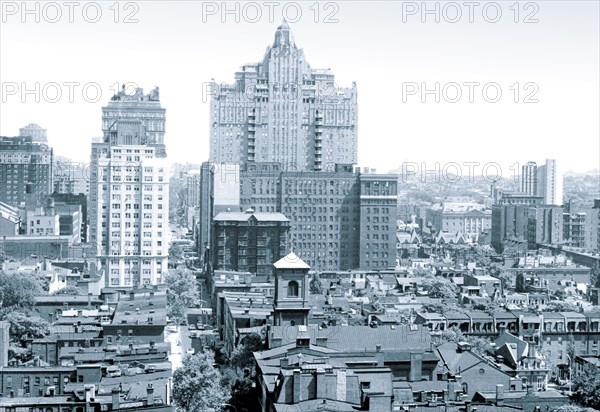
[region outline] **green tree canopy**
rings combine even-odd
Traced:
[[[194,306],[199,303],[200,297],[196,279],[190,270],[178,268],[171,270],[165,278],[165,282],[168,288],[168,314],[171,318],[175,319],[178,323],[185,318],[187,309]]]
[[[458,327],[454,326],[447,329],[442,332],[440,339],[443,342],[452,342],[456,343],[461,342],[466,342],[470,344],[472,352],[481,356],[487,355],[492,349],[490,341],[484,338],[472,336],[465,336],[462,331]]]
[[[315,272],[312,277],[309,284],[309,288],[310,294],[323,294],[324,292],[324,288],[322,283],[318,275]]]
[[[72,285],[69,285],[52,293],[52,295],[82,295],[83,291],[77,287]]]
[[[38,275],[9,274],[3,273],[0,277],[0,307],[5,308],[15,307],[16,308],[31,308],[35,303],[34,296],[44,293],[44,280]]]
[[[207,351],[185,357],[181,368],[177,369],[173,374],[173,398],[176,406],[184,412],[193,412],[202,411],[212,408],[218,411],[222,411],[222,405],[228,401],[230,397],[230,389],[221,384],[221,374],[218,369],[213,367],[214,362],[214,358],[211,352]]]
[[[594,365],[588,364],[584,366],[584,367],[582,372],[576,375],[573,379],[573,398],[581,405],[596,409],[600,409],[600,369]]]
[[[255,332],[245,337],[242,344],[235,349],[232,354],[230,360],[230,365],[235,368],[240,369],[249,368],[254,371],[255,361],[253,353],[263,349],[263,340],[261,336]]]
[[[456,284],[455,284],[449,280],[442,277],[426,277],[423,282],[422,287],[427,291],[429,296],[435,298],[455,298],[458,292],[458,288]]]

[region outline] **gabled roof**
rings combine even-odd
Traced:
[[[292,252],[286,256],[277,261],[272,265],[277,269],[310,269],[310,266]]]

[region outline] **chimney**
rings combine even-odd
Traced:
[[[91,310],[91,299],[92,293],[88,293],[87,300],[87,306],[88,310]]]
[[[497,384],[496,387],[496,406],[500,406],[499,407],[503,406],[504,398],[504,385],[500,384]]]
[[[301,369],[294,369],[293,372],[293,388],[292,403],[297,404],[295,403],[299,403],[301,399],[300,395],[301,387]]]
[[[118,387],[112,389],[112,410],[119,410],[120,408],[120,390]]]
[[[336,400],[345,402],[346,400],[347,383],[346,376],[346,369],[344,368],[339,368],[337,375],[336,396]]]
[[[410,361],[409,382],[417,382],[421,381],[422,367],[422,354],[418,353],[410,353]]]
[[[95,385],[91,384],[90,385],[86,385],[84,386],[85,392],[85,396],[86,404],[88,404],[88,405],[94,400],[95,396]]]
[[[147,406],[153,406],[154,404],[154,391],[153,384],[149,383],[147,387]]]
[[[528,357],[531,358],[535,358],[535,345],[531,342],[529,342],[528,345]]]
[[[321,368],[317,368],[316,373],[316,394],[317,398],[326,398],[327,396],[326,374],[325,369]]]

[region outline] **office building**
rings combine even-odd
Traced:
[[[170,233],[168,224],[169,204],[168,170],[165,157],[166,153],[164,145],[165,109],[161,107],[157,88],[145,96],[140,88],[131,96],[122,91],[113,98],[103,110],[103,139],[92,143],[90,174],[90,228],[90,242],[96,245],[97,253],[104,269],[107,286],[130,286],[161,283],[168,267],[168,250]]]
[[[230,85],[213,83],[211,88],[210,123],[210,162],[241,164],[260,162],[277,162],[288,171],[327,170],[332,171],[335,164],[354,164],[357,160],[357,91],[355,83],[351,88],[338,88],[332,71],[311,68],[302,50],[296,45],[289,24],[285,22],[276,29],[274,42],[267,50],[261,62],[245,65],[235,75],[235,83]]]
[[[359,243],[360,255],[359,269],[379,269],[394,268],[396,263],[396,222],[394,218],[397,205],[397,175],[361,174],[360,179],[360,227],[361,239]]]
[[[545,165],[540,166],[538,170],[539,179],[538,194],[539,195],[544,197],[544,204],[561,206],[563,203],[563,197],[562,176],[558,168],[556,159],[547,159]]]
[[[539,192],[539,172],[538,167],[536,162],[531,161],[522,166],[521,177],[521,192],[522,192],[530,196],[536,196]]]
[[[44,206],[46,197],[52,193],[52,162],[53,156],[52,149],[44,144],[33,142],[32,137],[0,137],[0,201],[19,207],[23,207],[32,210]]]

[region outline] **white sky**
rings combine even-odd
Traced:
[[[221,8],[222,2],[164,1],[119,2],[119,23],[114,23],[114,2],[99,2],[102,15],[96,24],[85,21],[82,9],[87,6],[86,19],[94,19],[94,6],[82,1],[74,10],[73,23],[69,23],[69,8],[62,1],[56,2],[63,15],[56,24],[44,21],[55,17],[57,9],[38,2],[40,22],[35,22],[35,14],[24,15],[20,2],[1,1],[0,42],[0,80],[2,84],[0,115],[0,135],[17,135],[20,127],[33,122],[45,127],[56,154],[88,162],[91,138],[101,136],[101,108],[112,96],[115,84],[134,81],[147,92],[159,85],[162,105],[167,109],[166,150],[172,162],[202,162],[208,158],[209,107],[202,86],[213,78],[229,84],[242,63],[260,61],[287,9],[288,20],[295,21],[295,4],[303,12],[298,22],[290,22],[297,44],[302,47],[312,68],[331,68],[341,87],[356,81],[359,95],[359,163],[382,171],[397,168],[401,162],[426,162],[431,169],[434,162],[497,162],[503,165],[503,176],[511,176],[507,165],[556,157],[562,170],[582,171],[600,168],[599,2],[538,1],[518,3],[520,23],[514,23],[514,1],[479,2],[469,23],[469,8],[460,0],[462,19],[450,24],[457,10],[446,3],[427,2],[428,8],[440,7],[440,22],[436,24],[434,15],[421,16],[422,2],[362,1],[322,2],[275,2],[272,22],[267,2],[239,3],[238,15],[207,14],[212,7]],[[435,102],[433,95],[423,104],[419,95],[402,97],[402,89],[410,82],[427,85],[470,82],[497,83],[503,92],[498,104],[484,101],[480,87],[475,89],[474,103],[468,103],[468,87],[462,86],[463,96],[459,103]],[[98,103],[87,102],[82,95],[82,85],[94,82],[102,87]],[[522,103],[534,86],[524,89],[527,82],[536,83],[538,103]],[[62,97],[56,104],[43,100],[56,96],[51,81],[61,84]],[[485,21],[482,9],[486,6],[488,20],[495,18],[495,3],[503,12],[497,24]],[[35,103],[36,94],[22,95],[23,88],[34,89],[39,82],[40,103]],[[67,82],[77,82],[73,102],[69,102]],[[520,83],[519,103],[515,103],[511,85]],[[263,14],[255,24],[245,20],[255,18],[257,4]],[[537,23],[523,23],[524,18],[533,12]],[[122,22],[131,11],[138,23]],[[338,23],[323,21],[329,13]],[[407,13],[414,7],[420,8],[414,16]],[[448,89],[449,98],[454,97],[455,89]],[[87,96],[94,98],[94,87]]]

